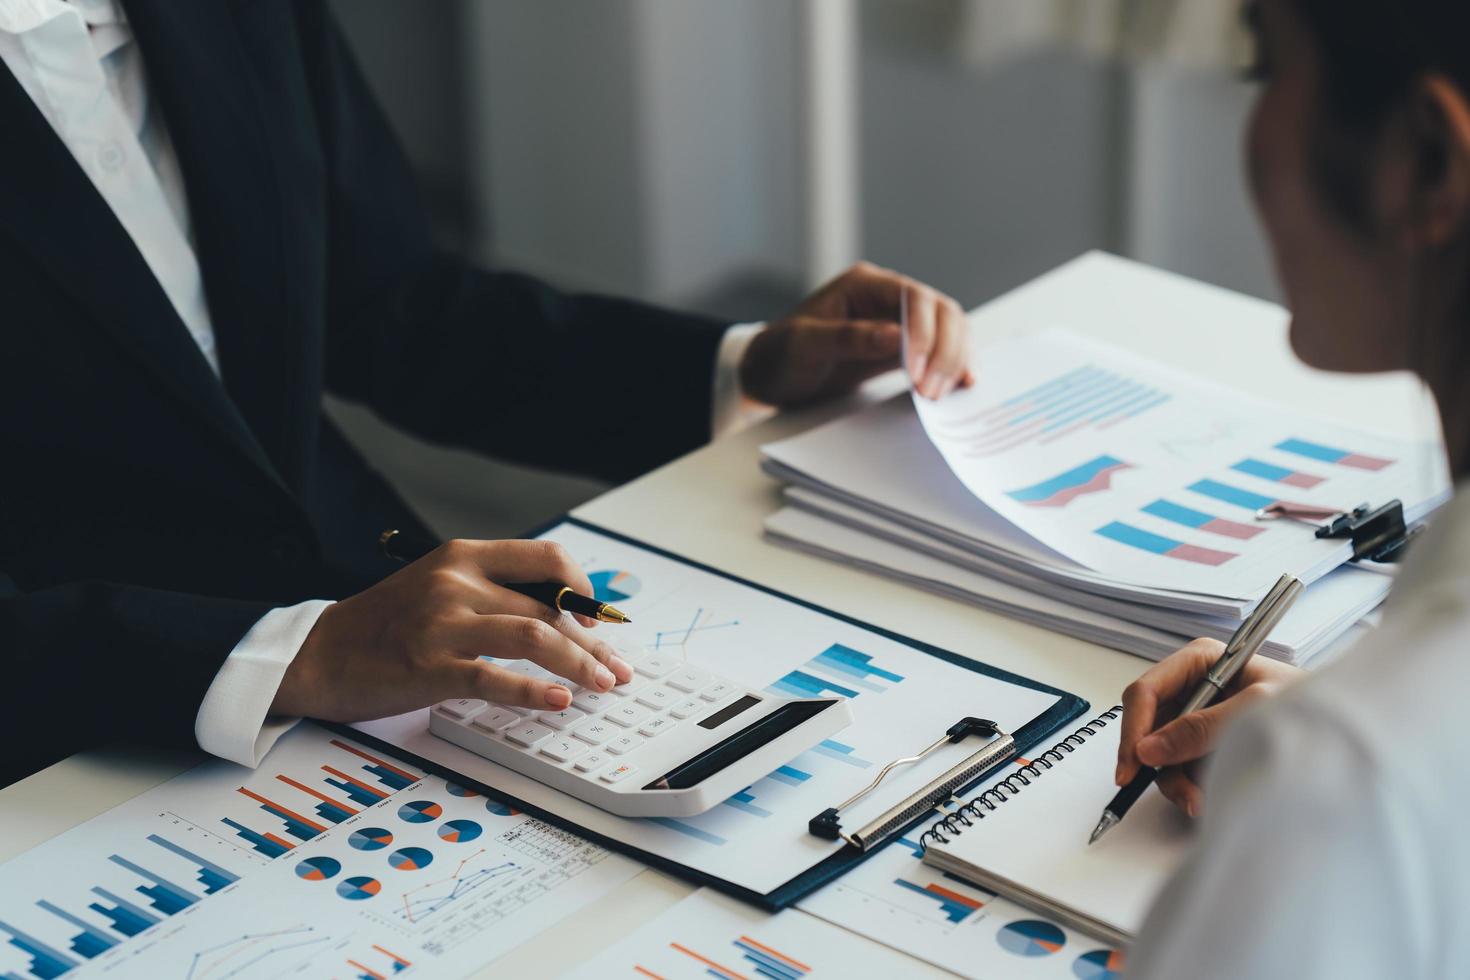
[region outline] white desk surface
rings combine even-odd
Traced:
[[[1114,704],[1124,686],[1147,666],[1139,659],[1026,625],[863,572],[768,544],[761,536],[762,519],[780,506],[778,487],[757,469],[758,447],[901,389],[900,377],[881,377],[847,403],[785,414],[699,450],[577,508],[577,516],[786,592],[1080,694],[1099,709]],[[1093,251],[986,305],[971,316],[982,343],[1040,327],[1063,325],[1177,366],[1202,372],[1292,407],[1393,434],[1433,438],[1438,434],[1434,409],[1417,384],[1404,374],[1349,378],[1312,371],[1294,361],[1286,339],[1286,314],[1277,306]],[[79,754],[0,791],[0,862],[163,782],[199,761],[194,754],[98,751]],[[692,887],[648,870],[575,918],[530,939],[494,964],[494,975],[554,975],[610,944],[620,934],[680,900]],[[914,975],[941,973],[915,960]]]

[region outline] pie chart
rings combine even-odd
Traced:
[[[394,851],[388,858],[389,863],[394,869],[407,871],[418,870],[427,867],[433,860],[433,853],[423,848],[410,846]]]
[[[594,598],[601,602],[614,603],[631,599],[641,590],[641,581],[631,573],[618,570],[599,570],[588,575],[594,591]]]
[[[473,798],[479,795],[476,791],[455,783],[450,782],[446,784],[446,790],[453,796],[460,798]]]
[[[336,887],[337,894],[344,899],[355,901],[368,899],[378,894],[382,887],[380,882],[372,877],[364,876],[355,876],[344,879]]]
[[[352,848],[362,851],[372,851],[384,848],[393,842],[394,835],[384,828],[370,827],[356,830],[348,837],[348,843]]]
[[[1083,954],[1073,965],[1072,972],[1080,980],[1122,980],[1125,965],[1125,957],[1123,951],[1100,949]]]
[[[439,827],[437,831],[439,837],[447,842],[456,843],[462,843],[471,841],[479,837],[483,831],[480,824],[474,821],[465,819],[456,819],[448,821]]]
[[[1066,940],[1063,931],[1052,923],[1040,920],[1022,920],[1005,925],[997,934],[997,942],[1007,951],[1022,957],[1040,957],[1052,955],[1064,947]]]
[[[296,875],[305,880],[316,881],[327,880],[338,874],[341,869],[340,862],[330,857],[321,856],[305,859],[296,865],[295,870]]]
[[[443,814],[442,806],[436,802],[425,800],[408,802],[398,809],[398,816],[407,823],[427,823],[439,818]]]
[[[498,800],[487,798],[485,805],[486,810],[492,814],[503,817],[510,817],[518,815],[518,812],[510,806]]]

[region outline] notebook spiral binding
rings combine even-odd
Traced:
[[[985,818],[988,812],[996,810],[999,804],[1018,794],[1035,779],[1085,744],[1086,740],[1120,716],[1123,709],[1121,705],[1116,705],[1080,727],[1009,776],[962,805],[921,835],[919,842],[921,849],[927,848],[930,842],[945,843],[961,835],[964,829]]]

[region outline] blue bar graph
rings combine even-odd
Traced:
[[[213,894],[234,881],[238,880],[238,876],[224,868],[156,834],[150,834],[147,840],[199,866],[197,881],[204,886],[205,895]]]
[[[138,886],[135,890],[151,899],[151,907],[167,915],[172,915],[195,903],[199,900],[197,896],[164,878],[118,855],[110,855],[109,860],[130,871],[156,883],[150,886]]]
[[[728,843],[727,839],[707,831],[688,822],[672,818],[658,817],[644,818],[649,822],[659,825],[705,843],[717,846],[721,846]]]
[[[1205,478],[1190,485],[1188,490],[1227,503],[1254,511],[1259,510],[1276,502],[1274,498],[1268,497]]]
[[[755,804],[756,797],[750,791],[750,786],[724,801],[723,804],[758,817],[771,817],[773,812]]]
[[[112,921],[112,928],[123,936],[132,937],[160,921],[160,919],[130,902],[100,887],[93,887],[91,891],[112,904],[111,908],[96,902],[89,904],[89,908]]]
[[[733,941],[733,945],[739,950],[744,959],[752,965],[755,974],[768,980],[798,980],[811,972],[811,968],[747,936],[742,936]],[[726,974],[712,969],[707,971],[710,975],[724,978]]]
[[[795,698],[813,698],[826,696],[832,694],[850,698],[858,696],[860,692],[802,671],[797,670],[790,672],[768,687],[771,691]]]
[[[833,644],[808,663],[810,667],[825,669],[841,675],[850,682],[870,691],[879,692],[886,690],[885,686],[874,682],[873,677],[895,684],[903,682],[904,676],[873,666],[871,656],[841,644]]]
[[[290,850],[290,845],[285,843],[276,841],[245,826],[230,818],[223,818],[221,821],[236,831],[237,835],[251,843],[254,850],[272,858],[278,857]]]
[[[783,765],[766,777],[791,786],[799,786],[810,778],[812,774],[801,770],[789,765]]]
[[[951,924],[958,924],[971,914],[981,908],[983,903],[979,899],[975,899],[948,888],[933,884],[925,886],[900,878],[894,880],[894,884],[937,902],[941,912]]]
[[[45,900],[35,903],[42,909],[60,918],[81,930],[70,942],[72,951],[88,959],[92,958],[116,945],[118,941],[99,928]]]
[[[38,980],[51,980],[62,975],[78,965],[78,961],[0,920],[0,929],[10,934],[9,944],[18,948],[31,957],[30,973]]]
[[[771,685],[768,690],[788,697],[807,698],[835,695],[850,698],[858,696],[862,691],[881,693],[904,680],[904,676],[874,665],[871,656],[839,643],[834,643],[811,659],[800,669],[791,671]]]
[[[860,758],[853,754],[855,750],[850,746],[833,739],[826,739],[808,751],[859,768],[868,768],[872,765],[871,761]]]

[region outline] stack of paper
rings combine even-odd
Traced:
[[[1280,574],[1290,571],[1312,586],[1275,632],[1264,652],[1290,662],[1303,662],[1329,646],[1382,601],[1392,583],[1389,574],[1346,563],[1351,554],[1348,541],[1317,539],[1314,525],[1258,518],[1260,509],[1281,501],[1344,510],[1399,498],[1414,521],[1448,498],[1449,483],[1439,447],[1389,439],[1321,422],[1057,329],[987,348],[976,356],[977,386],[936,403],[903,396],[763,449],[763,469],[787,483],[787,507],[767,519],[766,532],[777,541],[880,571],[1054,629],[1156,659],[1194,636],[1227,637]]]

